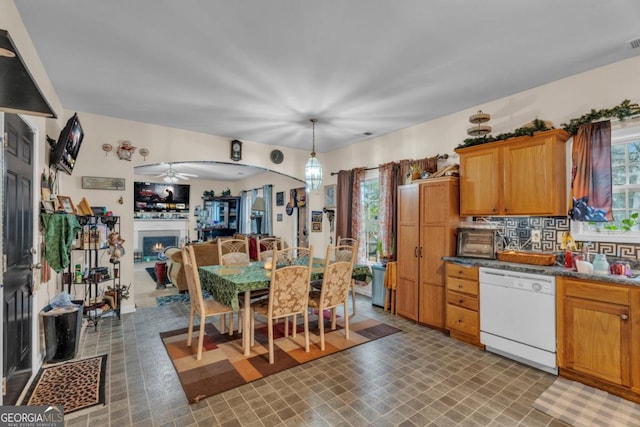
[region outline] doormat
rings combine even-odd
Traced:
[[[157,283],[157,278],[154,267],[146,267],[145,269],[151,278],[153,279],[154,283]],[[165,278],[164,283],[166,285],[172,284],[171,283],[169,279],[168,274],[165,274]]]
[[[554,382],[531,406],[572,426],[640,426],[640,405],[634,403],[601,390],[573,381],[559,377]]]
[[[23,405],[34,406],[42,405],[53,406],[63,406],[65,415],[84,409],[100,405],[105,406],[105,383],[107,360],[107,354],[95,357],[48,367],[41,368],[22,402]]]
[[[325,323],[325,351],[321,351],[319,343],[320,339],[316,315],[309,315],[310,353],[305,352],[303,327],[302,323],[297,324],[297,338],[284,337],[284,321],[274,325],[274,365],[269,365],[267,328],[265,323],[256,322],[255,337],[256,345],[252,348],[249,356],[243,356],[241,335],[235,330],[233,335],[223,334],[211,323],[206,323],[202,359],[196,360],[199,326],[196,321],[191,348],[186,345],[188,328],[161,333],[161,339],[178,375],[184,391],[190,403],[195,403],[205,398],[325,356],[399,332],[401,330],[384,323],[359,315],[352,317],[349,323],[349,340],[345,339],[341,321],[335,331],[330,331],[330,322]]]

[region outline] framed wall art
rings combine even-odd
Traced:
[[[70,197],[66,196],[58,195],[57,198],[60,205],[63,211],[66,213],[72,214],[76,214],[76,210],[74,205]]]
[[[42,207],[45,212],[52,213],[55,211],[55,202],[52,200],[43,200],[41,201]]]
[[[276,195],[276,206],[284,206],[284,192],[277,192]]]
[[[324,206],[328,208],[331,208],[336,206],[336,185],[334,184],[332,185],[326,185],[324,188],[324,192],[325,202]]]
[[[85,189],[112,190],[125,190],[125,178],[106,177],[102,177],[82,176],[82,188]]]
[[[290,191],[290,201],[291,207],[298,207],[298,208],[306,206],[306,191],[304,186],[300,188],[292,189]]]
[[[312,211],[311,222],[322,222],[323,218],[323,212],[321,211]]]

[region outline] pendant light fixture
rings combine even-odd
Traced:
[[[322,168],[319,161],[316,157],[315,146],[315,124],[317,121],[317,119],[310,119],[313,129],[312,144],[312,151],[308,160],[305,166],[305,177],[306,185],[309,190],[317,190],[320,188],[322,181]]]

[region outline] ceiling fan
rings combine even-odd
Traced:
[[[177,172],[173,169],[172,164],[169,163],[169,169],[165,172],[155,177],[164,177],[163,180],[169,183],[174,183],[180,180],[187,180],[191,177],[197,178],[198,176],[194,174],[185,173]]]

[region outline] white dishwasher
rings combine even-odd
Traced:
[[[535,274],[481,267],[479,271],[480,297],[480,340],[487,350],[521,362],[553,374],[558,374],[556,354],[556,316],[555,293],[555,277]]]

